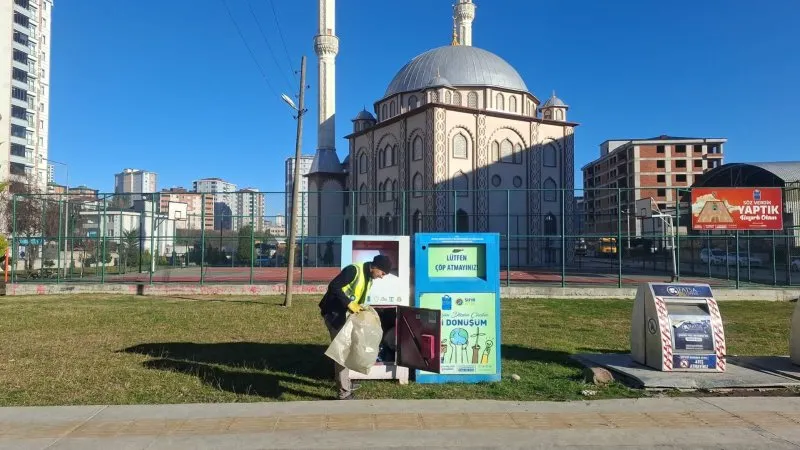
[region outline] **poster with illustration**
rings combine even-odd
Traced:
[[[710,319],[703,317],[692,317],[670,316],[671,325],[673,329],[674,348],[677,352],[683,350],[690,351],[714,351],[713,331]]]
[[[377,254],[387,256],[392,262],[392,270],[381,279],[374,280],[367,301],[370,305],[410,305],[409,246],[409,238],[405,236],[342,236],[342,268],[354,263],[361,264],[372,261]]]
[[[419,307],[441,310],[441,360],[440,373],[444,375],[493,374],[497,374],[496,353],[497,319],[495,293],[452,294],[437,294],[422,294]]]

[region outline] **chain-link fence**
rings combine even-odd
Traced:
[[[662,213],[659,217],[641,218],[633,203],[641,190],[597,189],[569,191],[554,190],[303,192],[298,201],[295,278],[300,283],[327,283],[339,271],[342,234],[413,235],[418,232],[495,232],[501,234],[501,270],[505,284],[617,287],[657,280],[702,281],[718,286],[800,286],[800,227],[797,209],[785,207],[784,230],[773,232],[693,232],[686,188],[662,193],[654,202]],[[137,194],[16,194],[8,200],[9,263],[10,283],[139,283],[256,284],[285,282],[291,198],[282,192],[249,192],[198,193],[184,191]]]

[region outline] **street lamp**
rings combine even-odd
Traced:
[[[284,306],[289,308],[292,303],[292,288],[294,271],[296,231],[297,227],[298,203],[300,180],[300,163],[302,143],[302,128],[303,116],[307,110],[304,109],[305,91],[306,56],[301,57],[301,68],[299,98],[299,106],[296,106],[293,100],[284,93],[281,97],[291,108],[297,112],[296,150],[295,150],[293,188],[290,225],[288,244],[288,252],[286,288]]]

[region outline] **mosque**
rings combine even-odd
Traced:
[[[567,121],[568,106],[554,94],[542,104],[512,65],[495,54],[472,45],[472,26],[477,7],[471,0],[458,0],[454,7],[453,43],[420,54],[402,67],[388,84],[383,97],[374,102],[374,112],[364,110],[355,115],[350,135],[348,156],[341,163],[336,153],[335,116],[335,59],[339,45],[335,32],[334,0],[319,0],[319,34],[314,38],[319,67],[319,140],[309,178],[309,234],[323,240],[347,234],[413,234],[417,232],[496,232],[504,235],[502,261],[518,267],[560,264],[561,246],[568,248],[566,264],[572,261],[572,242],[560,236],[573,236],[574,196],[574,130],[577,124]]]

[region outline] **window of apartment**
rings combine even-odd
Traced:
[[[25,34],[19,31],[14,31],[13,36],[14,41],[18,43],[23,45],[28,46],[29,44],[28,36]]]
[[[27,132],[25,127],[20,125],[12,124],[11,127],[11,135],[15,137],[26,139],[27,137]]]
[[[698,159],[694,161],[694,167],[697,168],[702,168],[703,166],[703,161]]]
[[[27,110],[24,108],[14,105],[12,105],[11,113],[12,117],[24,120],[27,120]]]
[[[661,160],[657,161],[657,168],[665,168],[665,162],[664,160]]]
[[[657,153],[662,154],[666,153],[665,152],[665,146],[663,145],[658,145],[657,148]]]
[[[665,197],[666,195],[666,189],[657,189],[657,196],[660,197]]]
[[[13,60],[24,64],[28,64],[28,57],[27,53],[24,52],[16,49],[14,49],[13,54]]]
[[[26,155],[26,150],[25,146],[20,144],[12,143],[11,146],[10,150],[11,154],[12,155],[20,157],[25,157]]]
[[[14,162],[10,163],[10,171],[12,175],[16,175],[25,176],[26,174],[25,166],[24,164],[16,163],[12,163]]]
[[[686,160],[677,160],[676,163],[676,167],[679,168],[685,168],[687,167]]]
[[[27,9],[29,8],[29,0],[15,0],[15,4],[24,8]]]
[[[702,145],[694,145],[693,147],[693,151],[696,153],[701,153],[702,151]]]
[[[686,182],[687,180],[687,176],[685,175],[676,175],[676,181],[679,182]]]
[[[686,145],[677,145],[676,148],[676,152],[679,153],[686,153]]]
[[[15,12],[14,15],[14,22],[24,27],[28,28],[30,24],[29,23],[29,18],[23,14],[19,13],[20,12]]]
[[[26,71],[18,68],[13,68],[12,72],[12,76],[14,80],[26,83],[28,82],[28,75]]]
[[[660,183],[664,183],[666,181],[665,177],[666,179],[665,175],[658,175],[657,178],[657,182]]]

